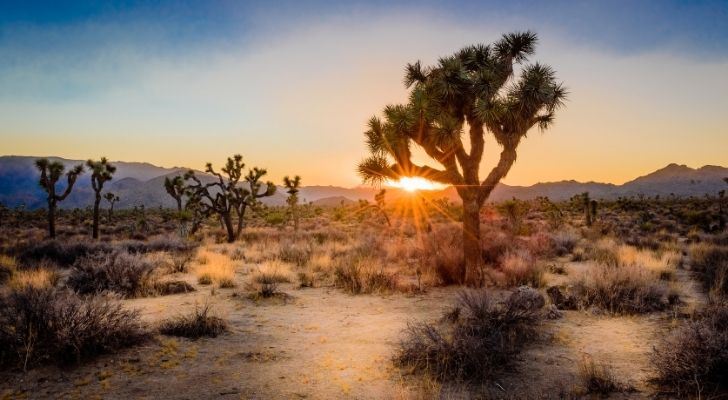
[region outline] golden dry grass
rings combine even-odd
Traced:
[[[199,284],[214,284],[222,288],[231,287],[235,287],[235,270],[231,261],[228,256],[220,253],[206,250],[202,250],[198,256],[196,267],[193,269]],[[204,262],[199,261],[204,260]]]
[[[17,290],[28,287],[41,288],[55,286],[61,276],[54,270],[43,268],[36,269],[17,271],[13,274],[8,284],[12,288]]]

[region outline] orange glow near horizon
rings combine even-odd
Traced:
[[[400,188],[408,192],[414,192],[422,190],[435,190],[444,188],[444,185],[433,182],[421,177],[403,177],[396,181],[388,181],[387,185],[391,187]]]

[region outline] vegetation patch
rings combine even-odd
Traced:
[[[148,337],[148,333],[143,329],[137,312],[124,309],[118,302],[106,297],[90,297],[82,298],[70,292],[50,287],[38,287],[28,286],[13,291],[0,297],[0,365],[26,368],[46,362],[61,363],[77,363],[84,359],[140,343]]]
[[[229,329],[226,321],[214,315],[212,308],[208,304],[202,307],[198,307],[191,313],[187,315],[181,315],[166,321],[161,324],[159,330],[162,334],[170,336],[187,337],[185,338],[196,339],[203,337],[216,337]]]
[[[445,315],[440,325],[425,323],[414,323],[409,325],[405,332],[394,359],[396,365],[410,369],[414,372],[427,374],[441,381],[450,380],[479,381],[491,379],[505,369],[512,367],[513,362],[524,346],[533,341],[537,336],[537,326],[542,317],[541,308],[544,304],[544,299],[534,290],[529,288],[519,289],[504,302],[497,302],[488,291],[465,291],[460,293],[457,303],[453,311]]]
[[[659,343],[654,350],[652,359],[657,371],[656,381],[666,390],[681,398],[693,396],[700,398],[702,394],[718,397],[728,395],[728,303],[722,302],[709,306],[693,320],[675,330]]]

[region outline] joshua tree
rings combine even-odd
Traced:
[[[214,213],[219,215],[227,232],[227,241],[231,243],[238,238],[244,226],[244,216],[248,207],[257,207],[259,203],[259,198],[271,196],[275,193],[276,187],[272,182],[266,182],[266,190],[261,193],[262,185],[259,181],[268,171],[256,167],[250,170],[244,178],[243,171],[245,165],[242,161],[242,156],[238,154],[228,158],[226,165],[221,169],[222,173],[216,172],[210,162],[206,166],[206,172],[214,176],[217,180],[204,184],[191,169],[184,176],[184,181],[192,181],[186,188],[189,194],[201,208],[203,213],[207,215]],[[242,178],[248,184],[248,188],[244,188],[239,185]],[[233,223],[233,217],[237,217],[237,229]]]
[[[177,207],[177,212],[182,212],[183,207],[182,203],[182,199],[185,194],[185,185],[184,180],[182,176],[176,176],[171,179],[169,177],[165,177],[164,185],[165,189],[170,196],[176,201]]]
[[[62,194],[56,194],[56,185],[58,181],[64,174],[65,168],[63,164],[57,161],[50,161],[45,158],[36,160],[35,165],[40,172],[39,184],[47,194],[48,210],[48,220],[49,234],[50,238],[55,238],[56,234],[55,225],[55,215],[57,207],[57,203],[66,199],[71,192],[74,185],[79,175],[84,172],[83,165],[79,164],[74,167],[66,173],[67,183],[66,187]]]
[[[104,185],[107,181],[111,180],[116,170],[115,166],[111,165],[105,157],[102,157],[99,161],[87,160],[86,165],[92,173],[91,178],[92,187],[95,193],[93,209],[93,222],[92,237],[97,240],[99,236],[100,204],[102,197],[101,193]]]
[[[292,179],[287,176],[284,177],[284,183],[288,197],[286,201],[289,207],[289,212],[293,219],[294,223],[294,231],[298,231],[299,224],[298,205],[299,200],[298,193],[300,192],[299,188],[301,180],[300,176],[297,175]]]
[[[376,207],[380,213],[385,219],[388,226],[392,226],[390,220],[386,211],[386,205],[385,201],[386,189],[381,189],[375,196]]]
[[[108,223],[111,223],[113,214],[114,204],[120,200],[119,196],[115,195],[111,192],[107,192],[103,197],[109,203],[108,216]]]
[[[459,273],[461,281],[472,282],[478,280],[482,267],[479,214],[482,206],[500,180],[506,176],[516,159],[518,145],[532,127],[537,126],[543,130],[553,123],[556,111],[563,103],[567,93],[549,66],[537,63],[524,66],[517,77],[513,66],[523,63],[529,55],[533,54],[537,38],[533,32],[507,34],[494,44],[469,46],[450,56],[441,58],[436,66],[425,68],[418,62],[407,65],[404,84],[411,89],[408,104],[386,106],[384,110],[384,120],[374,117],[370,119],[365,136],[371,155],[359,164],[358,171],[365,181],[376,182],[387,179],[396,180],[402,177],[415,176],[454,186],[463,201],[463,247],[465,262]],[[479,176],[486,134],[491,134],[502,149],[498,163],[482,181]],[[413,145],[419,146],[430,157],[440,164],[440,168],[414,164],[411,157]],[[470,140],[469,153],[463,142],[464,135]]]

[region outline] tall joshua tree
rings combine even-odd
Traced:
[[[396,180],[402,177],[417,176],[454,186],[463,202],[463,247],[465,263],[459,272],[461,282],[479,282],[482,265],[479,214],[482,206],[500,180],[506,176],[516,159],[518,145],[534,126],[547,130],[554,120],[556,110],[564,103],[566,91],[550,67],[539,63],[524,65],[517,74],[514,67],[525,62],[534,52],[537,38],[533,32],[517,32],[504,35],[492,45],[475,45],[464,48],[452,55],[441,58],[433,67],[424,67],[418,62],[407,65],[404,81],[406,87],[410,88],[409,100],[406,104],[390,105],[384,108],[384,121],[377,117],[371,118],[365,136],[371,155],[359,164],[358,169],[364,180],[375,183],[387,179]],[[479,175],[486,135],[492,135],[501,150],[499,160],[483,180]],[[415,164],[412,160],[412,146],[418,146],[430,157],[439,163],[440,167]],[[463,142],[463,135],[469,140],[469,153]]]
[[[65,168],[63,164],[57,161],[50,161],[44,157],[35,161],[35,166],[40,172],[39,184],[47,194],[48,212],[48,226],[50,238],[55,238],[56,234],[55,225],[55,215],[58,203],[66,199],[71,192],[77,178],[84,172],[82,164],[77,165],[65,173],[67,184],[65,189],[61,195],[56,192],[56,185],[59,180],[64,174]]]
[[[299,224],[298,205],[299,200],[298,193],[300,192],[299,188],[301,181],[301,177],[297,175],[292,179],[287,176],[284,177],[284,184],[286,188],[286,191],[288,194],[286,201],[289,207],[289,211],[293,219],[294,223],[294,231],[298,231]]]
[[[111,223],[113,214],[114,204],[120,200],[119,196],[112,193],[113,192],[108,192],[102,197],[109,203],[108,214],[108,223]]]
[[[112,179],[113,175],[116,171],[116,167],[110,164],[106,158],[102,157],[99,161],[91,160],[92,159],[87,160],[86,165],[92,173],[91,178],[92,188],[95,194],[93,209],[93,220],[92,237],[97,240],[99,236],[100,204],[102,197],[101,193],[106,182]]]
[[[238,238],[244,226],[244,218],[246,210],[250,207],[256,207],[262,197],[272,196],[275,192],[276,188],[272,182],[266,182],[266,190],[261,193],[262,185],[260,180],[268,171],[255,167],[248,171],[248,175],[242,176],[245,165],[242,161],[242,156],[238,154],[228,158],[220,173],[214,170],[211,163],[207,163],[205,172],[212,175],[215,179],[211,182],[205,184],[196,176],[194,171],[190,170],[184,176],[184,181],[192,181],[186,187],[186,191],[206,214],[215,213],[219,215],[227,232],[227,241],[231,243]],[[247,189],[241,185],[241,179],[248,185]],[[234,223],[233,218],[237,218],[237,227]]]

